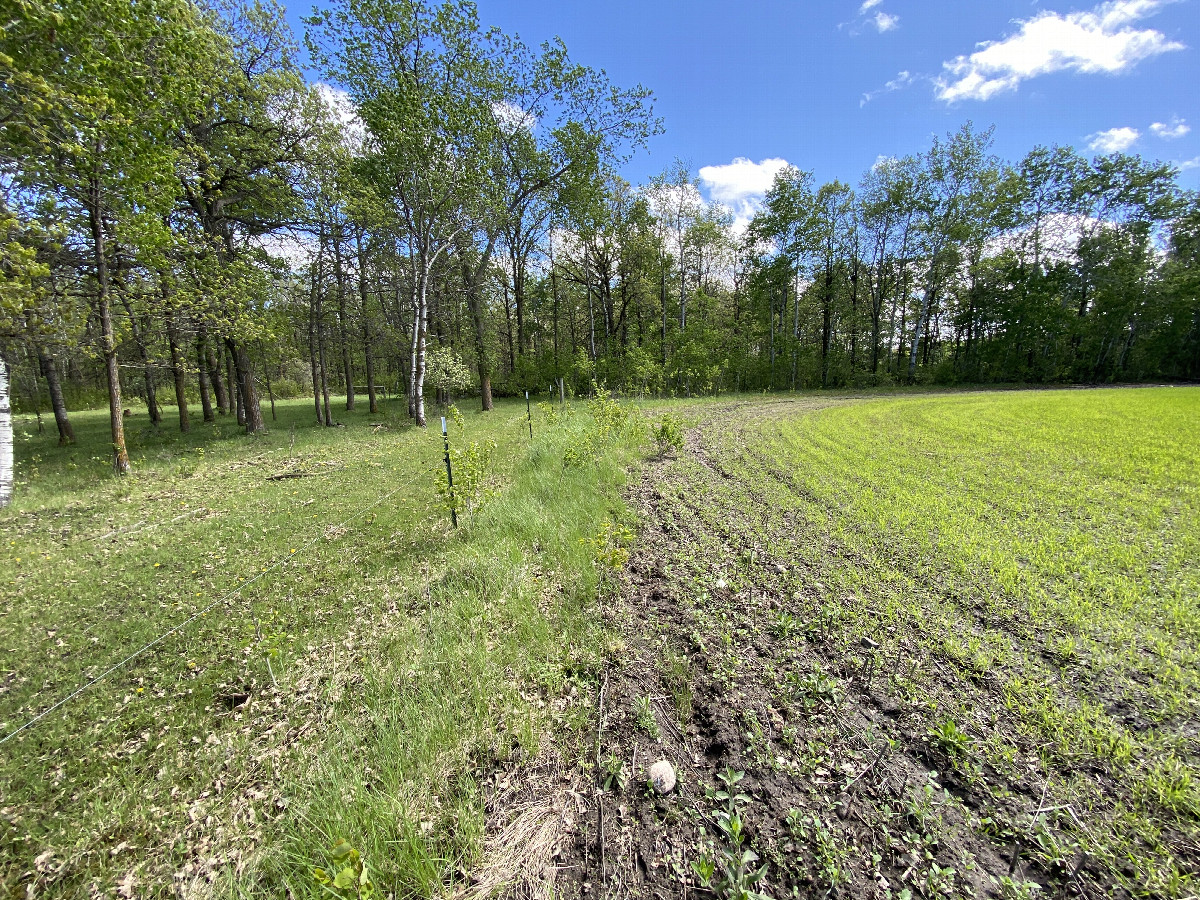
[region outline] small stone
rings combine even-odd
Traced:
[[[657,793],[661,795],[669,794],[674,788],[676,784],[676,776],[672,766],[667,760],[659,760],[650,767],[648,773],[650,782]]]
[[[787,568],[783,565],[779,563],[775,563],[773,566],[774,571],[779,574],[786,574]]]

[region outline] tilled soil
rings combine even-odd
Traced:
[[[565,896],[683,896],[704,889],[695,867],[706,856],[717,864],[711,886],[720,883],[723,854],[751,848],[760,859],[745,869],[766,871],[752,888],[769,896],[823,896],[832,889],[844,897],[891,897],[935,866],[961,873],[965,850],[978,869],[958,876],[958,887],[975,896],[998,896],[986,873],[1008,875],[1004,849],[979,840],[964,824],[968,814],[953,804],[936,803],[945,793],[936,780],[936,759],[906,732],[905,706],[845,648],[807,641],[798,647],[772,631],[772,617],[793,605],[789,562],[762,551],[755,556],[752,588],[733,593],[720,576],[762,540],[733,530],[691,565],[710,568],[715,583],[706,596],[688,597],[692,581],[677,562],[680,547],[708,544],[711,536],[702,520],[687,516],[692,500],[671,496],[670,461],[653,464],[632,496],[645,526],[628,567],[628,583],[612,616],[628,645],[608,674],[599,744],[598,791],[558,862],[560,893]],[[746,835],[742,848],[735,847],[712,816],[722,805],[710,796],[727,773],[745,773],[735,787],[749,798],[740,804]],[[779,685],[823,670],[835,683],[830,697],[817,696],[809,710],[781,700]],[[646,785],[646,768],[660,758],[673,763],[679,784],[670,795],[660,796]],[[933,793],[939,834],[933,843],[918,837],[921,827],[908,808]],[[809,772],[794,750],[809,739],[821,743],[824,764]],[[705,462],[712,479],[725,478],[693,434],[685,452]],[[730,642],[710,630],[713,612],[725,621]],[[608,778],[619,759],[623,778]]]
[[[808,555],[786,550],[798,535],[771,532],[754,506],[720,508],[720,485],[732,477],[705,443],[703,428],[691,433],[680,456],[650,463],[630,497],[643,527],[606,616],[618,639],[600,690],[600,715],[594,744],[576,773],[583,787],[553,851],[554,895],[562,897],[911,897],[1129,896],[1081,853],[1062,855],[1052,867],[1029,849],[1046,834],[1021,827],[1048,806],[1046,776],[1031,755],[1018,776],[955,757],[953,738],[940,742],[932,732],[929,705],[913,693],[913,669],[941,666],[916,635],[879,634],[826,619],[829,590]],[[671,762],[679,782],[672,792],[661,796],[647,783],[647,768],[659,759]],[[963,681],[949,669],[938,677],[984,704],[996,702],[992,687]],[[815,551],[837,556],[833,546]]]

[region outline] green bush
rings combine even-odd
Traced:
[[[673,450],[677,452],[683,449],[684,443],[684,429],[682,421],[669,414],[665,414],[657,424],[651,426],[651,433],[656,445],[659,457],[665,456],[667,452]]]
[[[271,382],[271,390],[276,399],[294,399],[303,396],[307,393],[307,389],[298,382],[290,379],[283,379]]]

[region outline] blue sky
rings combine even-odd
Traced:
[[[979,128],[995,125],[995,152],[1015,161],[1036,144],[1069,144],[1086,153],[1120,149],[1183,165],[1182,185],[1200,188],[1200,109],[1195,99],[1200,81],[1200,0],[1111,0],[1101,3],[1060,0],[748,0],[744,4],[717,0],[478,0],[481,20],[534,43],[560,35],[577,61],[605,70],[618,85],[641,83],[653,90],[666,130],[622,172],[634,183],[643,182],[679,157],[701,176],[705,194],[740,211],[751,208],[783,160],[813,172],[818,181],[840,179],[853,184],[881,156],[921,152],[931,140],[971,119]],[[289,15],[295,27],[310,4],[289,0]]]

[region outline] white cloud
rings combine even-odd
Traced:
[[[1137,129],[1129,127],[1114,127],[1089,136],[1088,148],[1103,153],[1115,153],[1124,151],[1133,145],[1140,138],[1140,133]]]
[[[935,97],[946,102],[965,100],[986,100],[1000,93],[1015,89],[1023,81],[1037,76],[1060,71],[1115,74],[1129,69],[1141,60],[1185,47],[1156,30],[1129,28],[1131,23],[1150,15],[1172,0],[1111,0],[1088,11],[1063,14],[1045,10],[1028,20],[1018,21],[1019,31],[1001,40],[982,42],[974,53],[943,63],[944,75],[935,80]]]
[[[725,206],[734,216],[734,230],[739,234],[743,232],[754,214],[761,206],[763,198],[772,185],[777,174],[789,165],[783,158],[769,158],[756,163],[747,158],[737,157],[730,164],[701,167],[698,172],[699,179],[707,191],[711,201]]]
[[[900,17],[878,9],[874,14],[870,12],[881,5],[883,0],[864,0],[859,8],[855,19],[849,22],[840,23],[837,29],[847,28],[852,36],[858,36],[869,26],[874,27],[877,32],[882,33],[892,31],[899,27]]]
[[[916,80],[916,76],[912,75],[908,70],[898,72],[897,77],[887,82],[882,88],[870,92],[864,93],[860,101],[860,107],[881,95],[903,89],[911,84]]]
[[[899,25],[899,17],[880,11],[873,17],[872,21],[879,33],[884,33],[896,29]]]
[[[504,101],[500,101],[492,103],[492,111],[500,128],[514,134],[519,130],[533,131],[537,125],[537,117],[518,106]]]
[[[756,164],[747,158],[737,157],[730,164],[700,167],[698,174],[713,200],[728,203],[736,202],[755,196],[761,197],[769,190],[778,172],[787,167],[787,161],[780,158],[765,159]]]
[[[310,266],[318,252],[318,242],[315,236],[305,232],[288,230],[274,232],[256,237],[253,242],[273,257],[286,263],[292,272],[300,272]]]
[[[358,114],[353,101],[345,90],[318,81],[313,87],[332,118],[341,128],[343,143],[354,153],[360,152],[366,139],[366,129]]]
[[[1154,122],[1150,127],[1151,132],[1160,138],[1167,140],[1171,140],[1180,138],[1186,135],[1191,130],[1184,120],[1176,116],[1171,119],[1170,123]]]
[[[1191,159],[1179,162],[1174,165],[1182,172],[1200,168],[1200,155]]]

